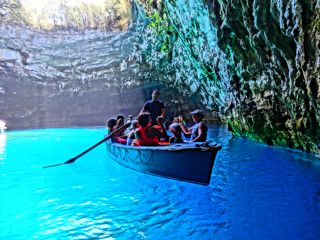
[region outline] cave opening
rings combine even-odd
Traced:
[[[97,29],[105,31],[122,31],[127,30],[131,22],[132,11],[131,2],[130,0],[69,0],[65,1],[57,0],[44,0],[40,1],[34,0],[3,0],[0,4],[0,23],[24,25],[39,29],[52,30],[71,30],[76,31],[88,29]]]

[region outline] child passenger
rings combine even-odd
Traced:
[[[132,115],[128,115],[127,119],[127,123],[134,121],[133,120],[133,116]]]

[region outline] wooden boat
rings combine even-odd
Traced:
[[[211,174],[217,152],[222,148],[221,145],[210,143],[194,143],[172,144],[165,146],[144,146],[138,147],[128,146],[116,143],[112,143],[107,141],[106,144],[107,153],[113,160],[126,167],[145,173],[168,178],[204,185],[208,185],[210,182]]]

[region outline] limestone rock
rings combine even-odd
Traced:
[[[181,94],[192,95],[200,95],[202,103],[228,123],[229,127],[234,134],[248,137],[259,141],[316,152],[320,139],[320,53],[320,6],[314,1],[292,1],[288,0],[274,1],[244,1],[169,0],[157,1],[159,5],[150,4],[150,1],[136,0],[141,17],[149,20],[143,27],[137,28],[146,35],[141,48],[145,52],[143,58],[152,70],[163,76],[164,82],[174,86]]]

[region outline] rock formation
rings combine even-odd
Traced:
[[[227,123],[229,128],[234,134],[270,144],[285,146],[316,152],[320,141],[320,53],[320,6],[317,0],[281,1],[216,0],[132,0],[133,25],[129,32],[108,33],[94,30],[79,32],[34,30],[27,27],[4,25],[0,26],[0,118],[7,119],[9,128],[86,125],[100,124],[110,115],[115,112],[138,111],[158,79],[168,89],[166,99],[172,106],[178,106],[176,113],[183,109],[188,109],[188,105],[205,107],[216,117]]]
[[[105,32],[97,30],[75,31],[54,31],[38,30],[28,27],[7,25],[0,26],[0,118],[6,121],[9,130],[15,129],[53,127],[104,125],[107,119],[120,113],[125,114],[138,114],[147,98],[149,99],[153,88],[167,89],[157,82],[157,76],[149,74],[149,68],[138,59],[140,57],[138,48],[140,36],[133,31],[123,32]],[[181,97],[168,97],[173,91],[163,91],[163,98],[167,100],[168,111],[174,113],[189,107]]]
[[[145,61],[155,71],[163,75],[163,81],[176,87],[184,95],[201,95],[201,101],[213,112],[219,113],[221,119],[227,122],[229,128],[235,135],[244,136],[270,144],[293,147],[309,151],[317,151],[317,146],[320,142],[320,82],[319,78],[320,56],[320,5],[314,0],[291,1],[293,0],[270,1],[242,0],[238,1],[224,0],[160,0],[156,1],[136,0],[141,18],[148,19],[146,25],[141,24],[139,30],[145,34],[144,42],[140,47],[144,51]]]
[[[1,76],[0,93],[1,118],[6,120],[9,129],[18,128],[70,126],[81,125],[102,125],[107,117],[121,112],[127,114],[133,111],[139,111],[144,101],[140,78],[142,69],[128,57],[132,47],[132,33],[107,33],[96,31],[75,32],[59,31],[44,31],[7,25],[0,28],[0,72]]]

